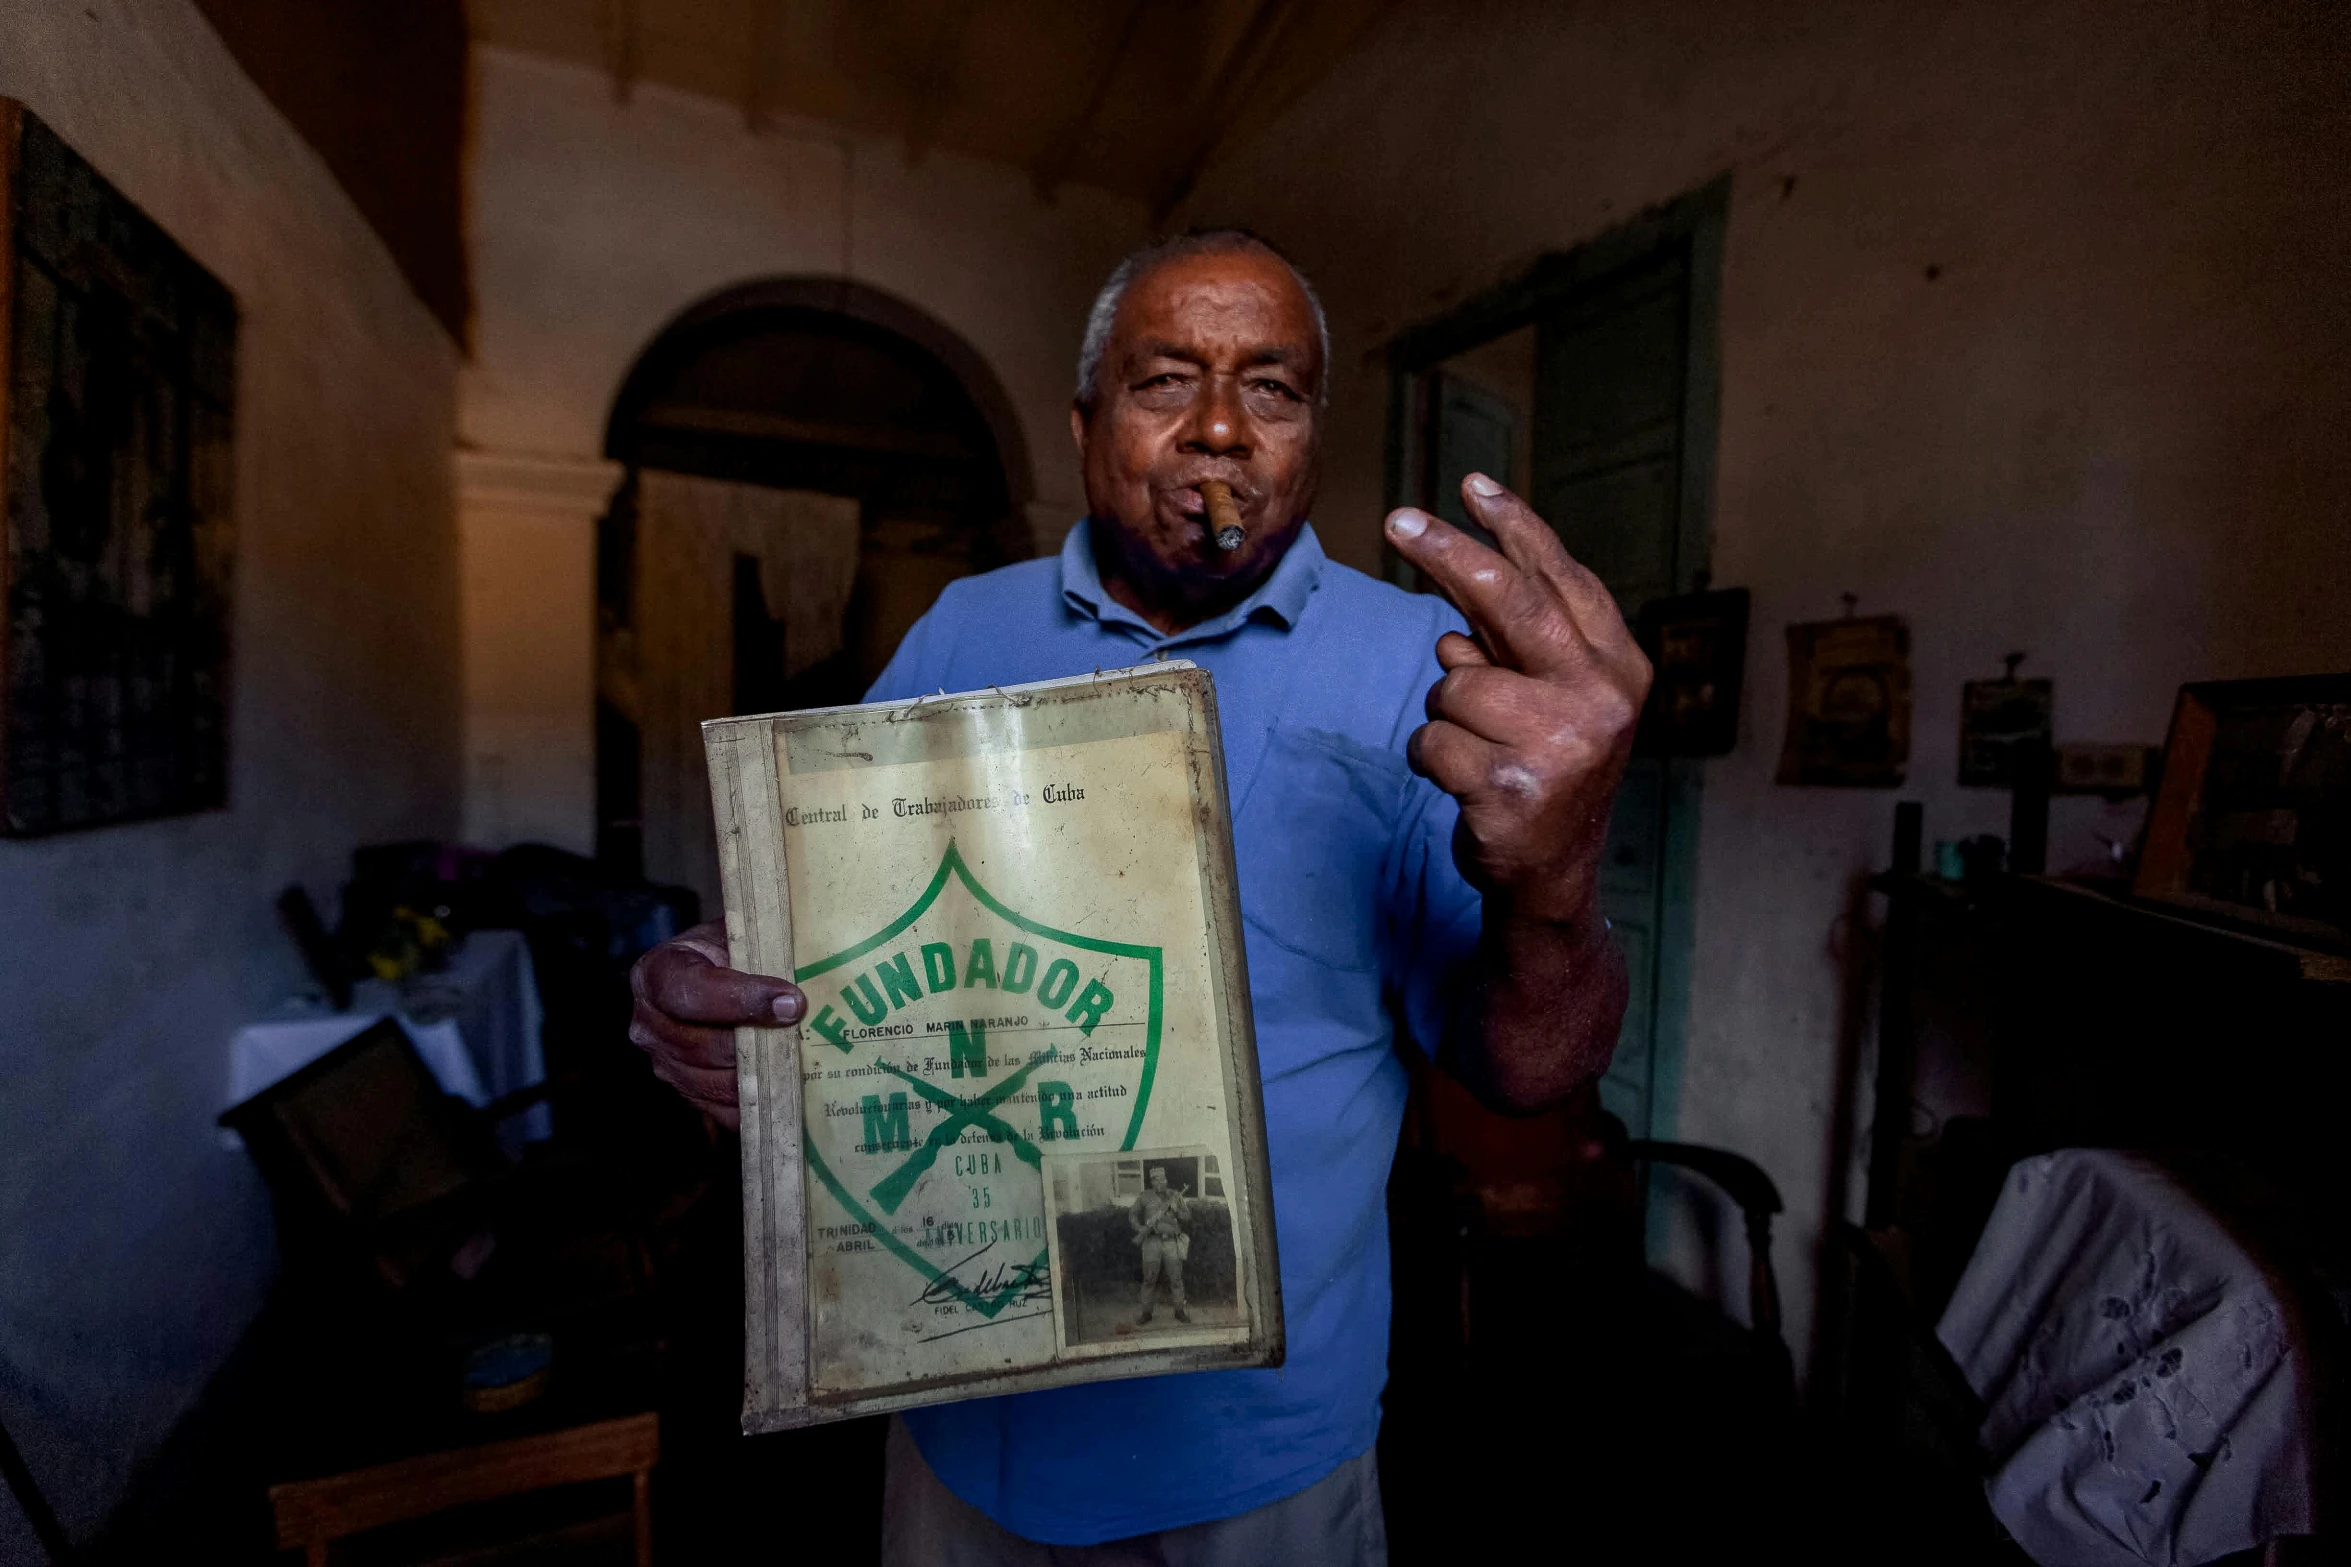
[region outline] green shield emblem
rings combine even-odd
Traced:
[[[1096,1153],[1135,1148],[1144,1125],[1160,1045],[1163,995],[1162,948],[1075,934],[1010,908],[983,887],[951,841],[928,883],[906,911],[873,935],[797,971],[813,1012],[802,1030],[806,1165],[864,1238],[908,1264],[931,1299],[954,1299],[989,1319],[1029,1290],[1047,1266],[1041,1165],[1055,1151]],[[946,1271],[974,1251],[974,1241],[1032,1261],[987,1271],[975,1285]]]

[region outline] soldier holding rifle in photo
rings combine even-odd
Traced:
[[[1164,1166],[1154,1165],[1149,1168],[1146,1187],[1127,1214],[1141,1255],[1142,1277],[1138,1326],[1152,1322],[1161,1274],[1166,1277],[1176,1322],[1189,1323],[1183,1273],[1191,1242],[1184,1223],[1186,1189],[1169,1187]]]

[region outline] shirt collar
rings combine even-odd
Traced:
[[[1089,518],[1083,518],[1067,533],[1059,560],[1064,599],[1075,609],[1103,623],[1123,626],[1142,632],[1154,645],[1167,647],[1214,639],[1258,617],[1268,618],[1285,630],[1295,626],[1317,585],[1327,558],[1311,523],[1304,525],[1269,577],[1239,605],[1208,621],[1166,637],[1107,594],[1100,579]]]

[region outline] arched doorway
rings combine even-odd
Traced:
[[[624,868],[695,887],[714,908],[718,887],[697,724],[710,716],[855,702],[948,581],[1028,556],[1029,463],[1009,402],[976,352],[948,329],[902,301],[852,283],[781,279],[738,287],[688,310],[644,350],[614,401],[605,451],[628,471],[598,534],[597,853]]]

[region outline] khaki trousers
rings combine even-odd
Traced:
[[[1163,1272],[1168,1282],[1174,1308],[1179,1311],[1187,1308],[1183,1271],[1186,1248],[1180,1239],[1147,1235],[1140,1241],[1141,1275],[1140,1311],[1151,1313],[1156,1304],[1158,1282]]]
[[[902,1421],[893,1416],[887,1438],[882,1567],[1268,1567],[1387,1567],[1387,1547],[1373,1451],[1351,1459],[1307,1489],[1236,1517],[1088,1546],[1052,1546],[1014,1535],[952,1493],[933,1473]]]

